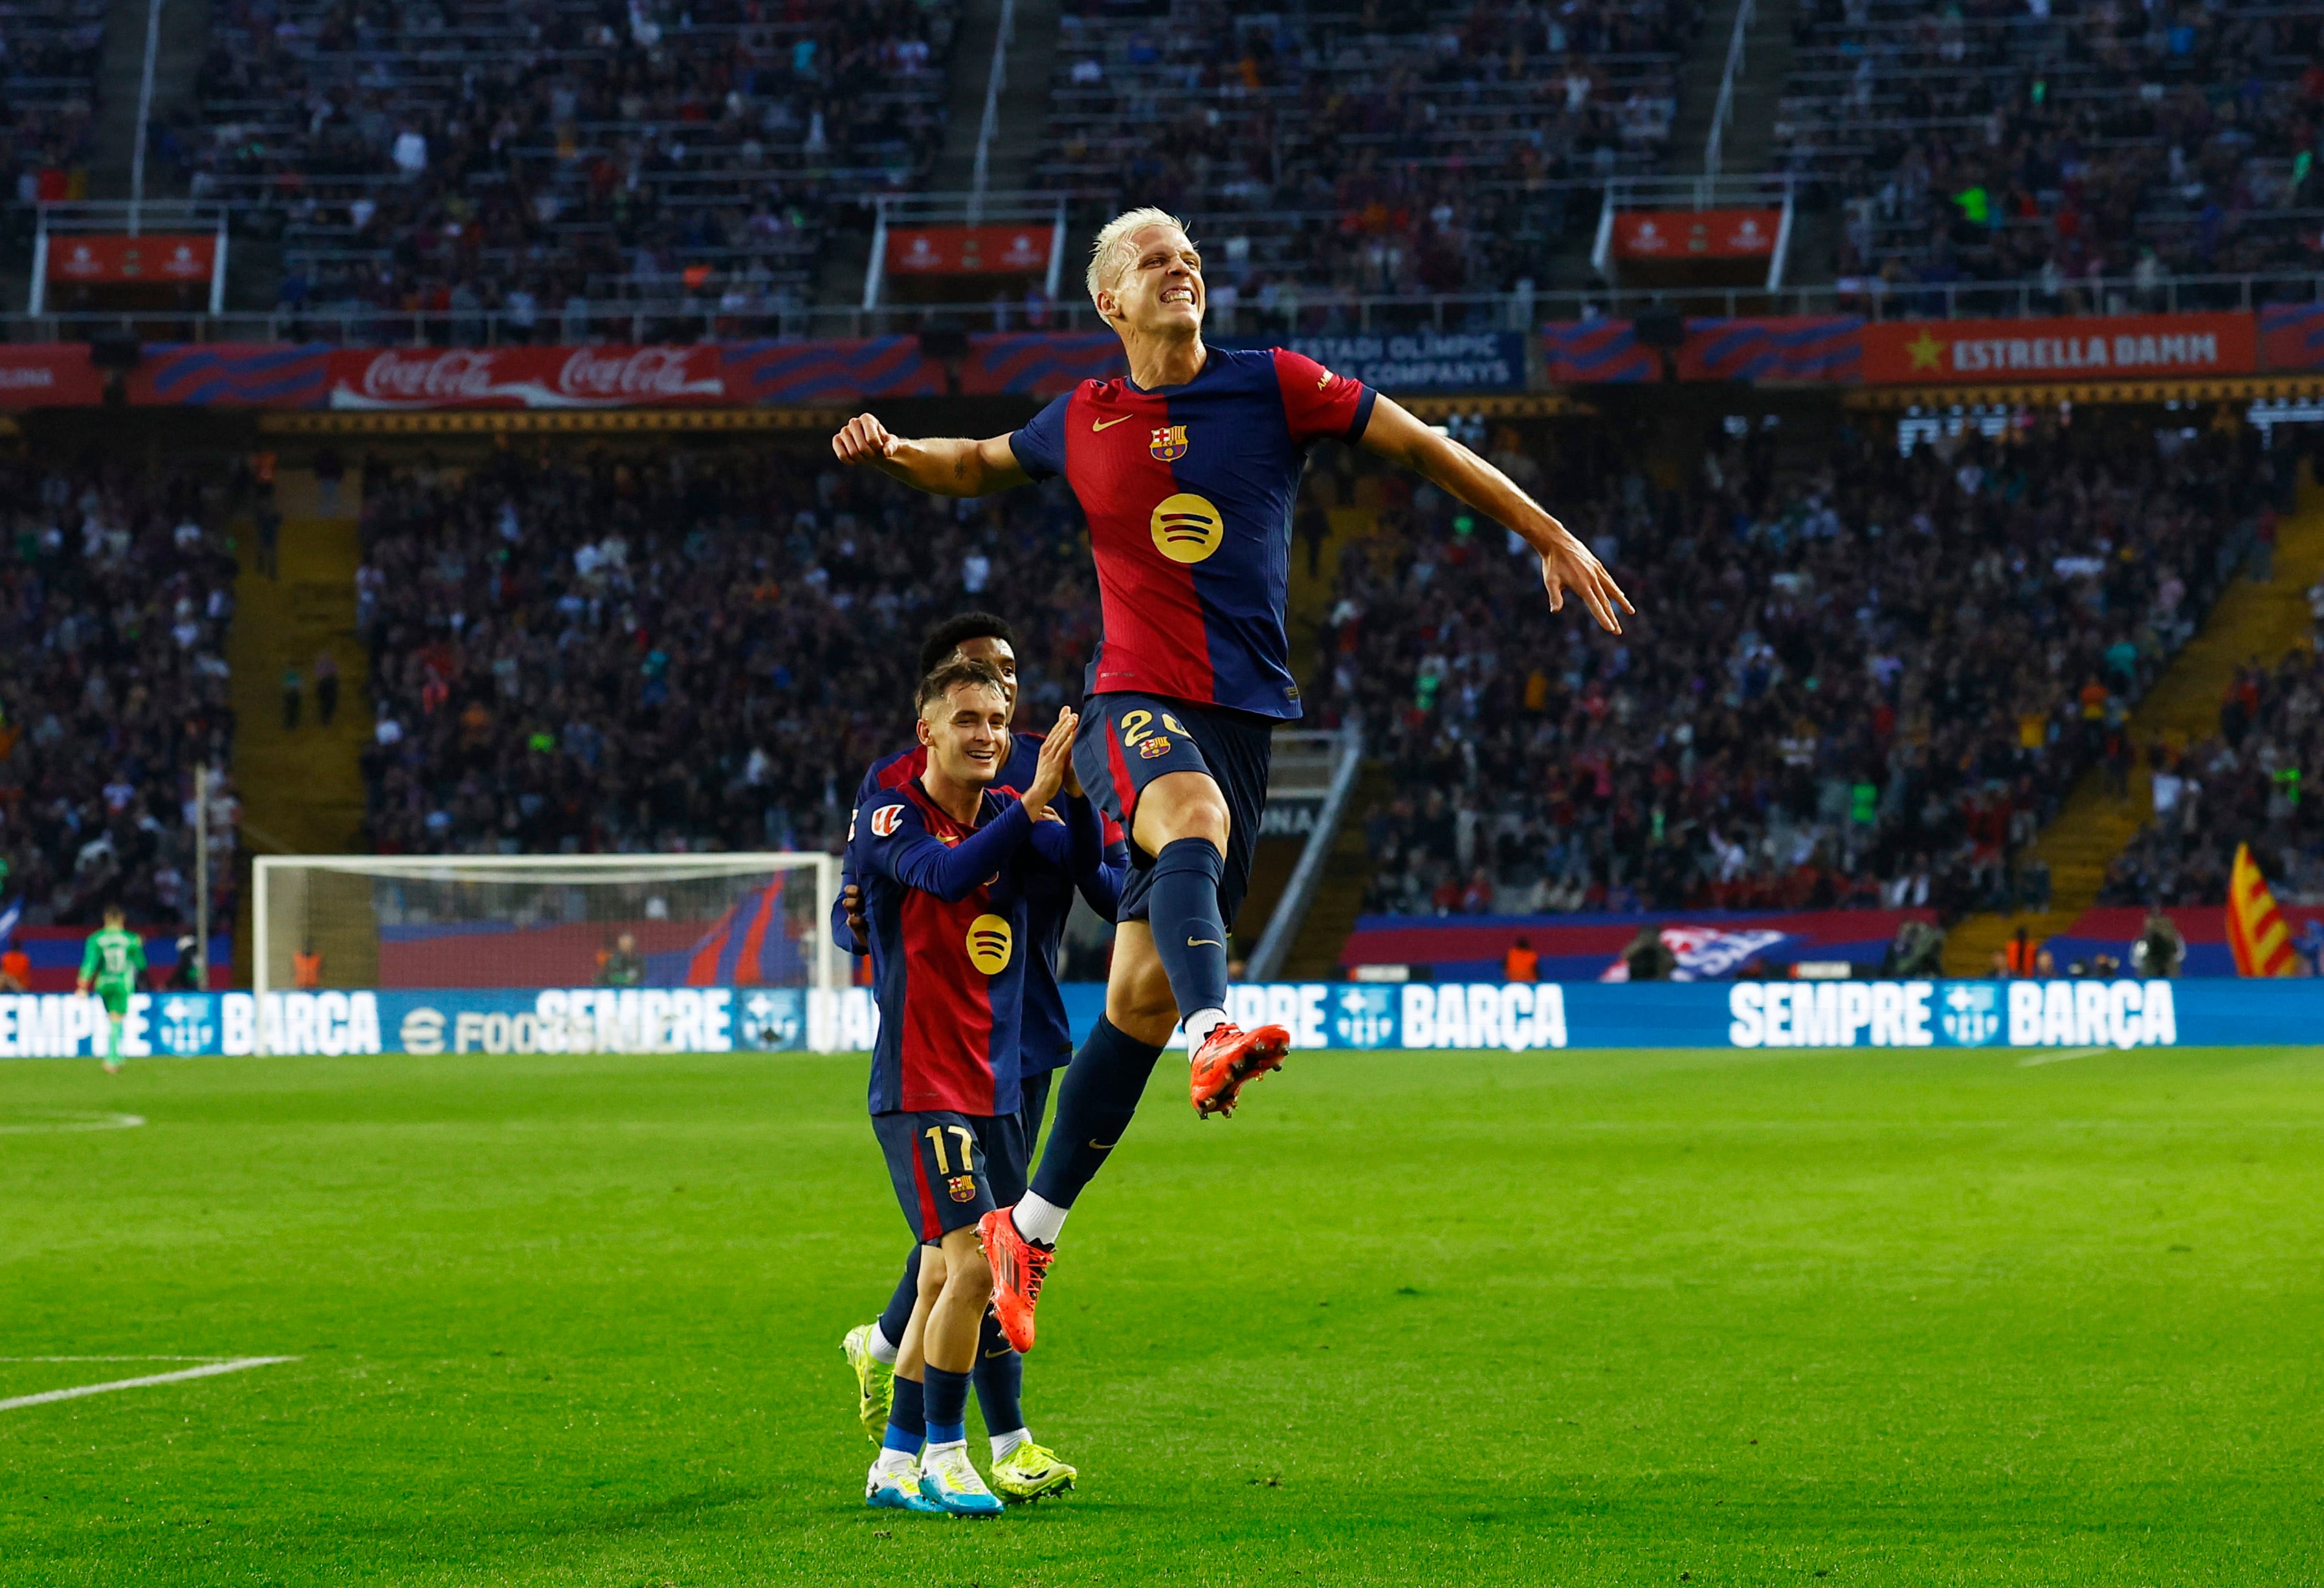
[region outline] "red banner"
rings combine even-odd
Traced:
[[[1783,214],[1778,209],[1707,209],[1703,210],[1635,210],[1618,213],[1613,219],[1612,251],[1616,259],[1636,261],[1767,258],[1773,255]]]
[[[1049,226],[943,226],[890,230],[888,234],[886,268],[891,273],[915,275],[1009,273],[1046,273],[1055,235]]]
[[[0,346],[0,408],[95,405],[103,400],[104,382],[85,345],[38,345]]]
[[[2052,381],[2250,374],[2257,367],[2257,320],[2249,313],[2218,312],[2196,314],[1873,323],[1863,328],[1862,378],[1868,383],[1989,381]]]
[[[214,272],[216,237],[210,235],[159,235],[134,236],[106,235],[74,235],[51,237],[46,269],[50,281],[95,284],[141,284],[155,282],[207,282]]]
[[[718,405],[750,400],[730,390],[718,345],[684,346],[525,346],[487,349],[336,351],[329,355],[328,407],[344,410],[415,410],[458,408],[598,409]]]

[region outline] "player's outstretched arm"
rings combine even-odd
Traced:
[[[1029,483],[1031,478],[1019,465],[1007,437],[982,439],[946,439],[911,440],[893,436],[874,415],[858,414],[833,437],[834,454],[845,465],[872,466],[923,491],[940,495],[974,497]]]
[[[1498,468],[1462,444],[1427,427],[1385,395],[1378,396],[1360,445],[1377,455],[1408,466],[1462,502],[1501,523],[1525,539],[1540,555],[1552,612],[1562,611],[1567,590],[1579,596],[1605,630],[1620,633],[1619,614],[1634,614],[1634,607],[1600,560],[1558,521]]]

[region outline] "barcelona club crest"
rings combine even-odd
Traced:
[[[968,1203],[973,1200],[976,1195],[976,1183],[973,1175],[964,1174],[952,1177],[947,1181],[948,1194],[957,1203]]]
[[[1185,425],[1156,427],[1151,433],[1149,451],[1156,459],[1165,462],[1174,462],[1184,457],[1189,449]]]

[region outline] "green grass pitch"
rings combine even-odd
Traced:
[[[145,1062],[110,1080],[88,1062],[0,1064],[0,1399],[178,1365],[27,1362],[39,1356],[298,1356],[247,1373],[0,1411],[0,1584],[897,1584],[2317,1583],[2324,1537],[2324,1050],[2098,1053],[2030,1066],[2002,1052],[1300,1055],[1231,1122],[1195,1122],[1167,1065],[1143,1118],[1069,1226],[1027,1375],[1032,1426],[1084,1472],[1080,1494],[984,1524],[862,1510],[867,1460],[836,1343],[884,1297],[908,1240],[862,1117],[860,1058],[481,1058]],[[137,1130],[44,1130],[106,1111],[143,1115]]]

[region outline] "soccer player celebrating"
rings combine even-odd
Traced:
[[[1073,876],[1048,865],[1029,869],[1025,884],[1027,910],[1019,1051],[1021,1105],[1016,1122],[1021,1163],[1029,1166],[1044,1117],[1054,1073],[1070,1059],[1074,1048],[1056,973],[1056,956],[1076,889],[1104,919],[1111,919],[1127,865],[1126,850],[1117,831],[1084,873]],[[972,1380],[992,1446],[992,1486],[1004,1502],[1019,1503],[1070,1491],[1078,1473],[1031,1436],[1022,1412],[1022,1361],[988,1311]],[[901,1279],[880,1319],[849,1330],[842,1348],[859,1388],[859,1417],[875,1444],[882,1439],[892,1403],[894,1365],[920,1289],[922,1247],[916,1244],[908,1254]],[[930,630],[919,657],[924,678],[950,660],[971,660],[989,664],[999,677],[1011,723],[1019,699],[1013,627],[990,613],[970,612],[945,620]],[[918,743],[874,763],[864,776],[853,806],[860,814],[886,791],[920,779],[927,768],[927,747]],[[831,926],[836,943],[867,954],[858,880],[845,866]],[[1001,787],[1030,787],[1044,735],[1010,731],[997,780]],[[1077,820],[1098,821],[1084,796],[1069,788],[1059,801]],[[995,1199],[1005,1207],[1020,1198],[1026,1186],[995,1182]]]
[[[145,971],[147,963],[141,937],[124,928],[124,912],[118,907],[107,907],[103,913],[103,927],[86,940],[83,961],[76,982],[76,992],[86,996],[93,988],[106,1010],[108,1022],[103,1067],[108,1074],[120,1071],[122,1034],[130,995],[136,990],[138,977]]]
[[[1123,891],[1104,1014],[1058,1086],[1057,1119],[1029,1195],[986,1226],[1001,1321],[1019,1350],[1034,1343],[1034,1304],[1067,1210],[1128,1124],[1160,1048],[1183,1029],[1191,1052],[1191,1098],[1198,1114],[1231,1113],[1247,1080],[1279,1066],[1290,1036],[1278,1025],[1242,1032],[1225,1018],[1229,928],[1243,896],[1262,814],[1273,725],[1300,715],[1286,629],[1292,512],[1307,446],[1339,438],[1412,468],[1454,497],[1507,526],[1536,549],[1552,611],[1572,592],[1611,632],[1630,604],[1594,554],[1496,467],[1370,389],[1293,352],[1210,349],[1200,335],[1206,300],[1201,257],[1177,218],[1150,208],[1120,215],[1097,234],[1084,282],[1100,314],[1123,342],[1129,378],[1084,382],[1010,436],[977,439],[902,439],[863,413],[834,436],[835,454],[936,494],[975,496],[1063,474],[1084,511],[1100,580],[1102,634],[1091,668],[1075,762],[1081,782],[1130,836],[1132,873]]]
[[[1075,824],[1042,820],[1064,784],[1075,718],[1064,712],[1020,799],[995,788],[1007,738],[1008,702],[997,673],[982,661],[954,660],[938,667],[920,687],[918,739],[928,753],[920,776],[884,791],[858,809],[848,845],[862,887],[881,1023],[869,1085],[873,1125],[907,1221],[927,1248],[919,1264],[917,1298],[899,1343],[890,1417],[865,1488],[869,1505],[975,1516],[1001,1510],[965,1452],[964,1409],[991,1281],[975,1226],[995,1206],[994,1186],[1022,1186],[1025,1148],[1019,1139],[1020,1015],[1027,951],[1026,875],[1039,864],[1070,866],[1073,848],[1094,852],[1099,839],[1093,816]]]

